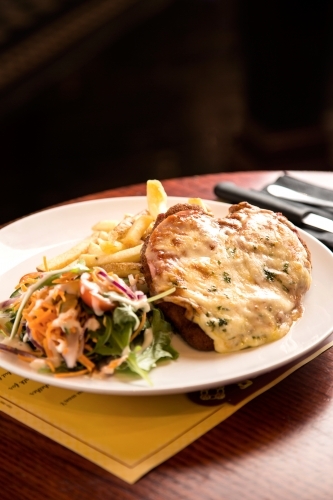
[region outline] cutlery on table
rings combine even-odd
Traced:
[[[268,192],[272,195],[276,197],[283,198],[292,201],[304,203],[313,205],[317,206],[328,207],[333,208],[333,201],[326,200],[315,197],[307,194],[308,193],[299,192],[289,188],[276,184],[272,184],[266,187]],[[332,198],[333,196],[333,190],[332,192]]]
[[[305,205],[295,205],[284,200],[263,192],[241,188],[231,182],[221,182],[216,185],[213,192],[220,198],[227,202],[236,203],[246,201],[262,208],[272,210],[278,212],[282,212],[288,219],[296,224],[303,224],[310,227],[327,231],[333,233],[333,215],[323,210]]]

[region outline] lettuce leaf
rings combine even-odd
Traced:
[[[176,360],[180,354],[172,347],[171,342],[172,329],[170,324],[164,320],[163,316],[160,310],[154,308],[152,311],[152,318],[150,324],[152,329],[153,337],[152,343],[142,351],[139,346],[138,346],[132,350],[127,360],[116,370],[121,371],[128,369],[132,372],[136,373],[147,380],[147,373],[153,368],[155,368],[158,361],[170,359]]]

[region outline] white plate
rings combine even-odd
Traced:
[[[178,361],[164,362],[151,372],[152,387],[148,386],[145,381],[136,379],[124,380],[115,376],[105,380],[94,379],[85,376],[65,379],[56,379],[51,376],[38,374],[11,354],[0,353],[0,366],[21,376],[43,383],[73,390],[122,395],[151,395],[190,392],[205,388],[210,388],[228,384],[254,377],[290,362],[309,351],[328,336],[333,329],[333,311],[331,293],[333,278],[333,254],[317,240],[302,231],[302,236],[308,245],[312,254],[313,264],[313,282],[310,290],[305,298],[305,311],[303,316],[283,339],[264,346],[231,354],[205,353],[196,351],[187,346],[180,338],[174,335],[173,344],[180,354]],[[22,219],[0,230],[0,260],[1,264],[0,285],[0,300],[5,300],[10,294],[21,276],[26,273],[34,271],[44,255],[51,257],[58,254],[89,234],[93,224],[102,219],[120,218],[126,213],[135,213],[146,207],[146,197],[131,197],[98,200],[68,205],[44,211]],[[228,205],[218,202],[207,202],[217,216],[225,216]],[[187,200],[183,198],[169,197],[169,206]]]

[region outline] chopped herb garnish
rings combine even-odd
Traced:
[[[283,270],[282,268],[283,272],[284,272],[288,274],[289,270],[289,262],[285,262],[283,265]]]
[[[214,330],[218,323],[219,328],[220,327],[224,327],[228,325],[229,320],[228,320],[224,318],[219,318],[216,324],[216,321],[211,319],[212,320],[207,321],[207,326],[208,326],[213,330]],[[225,331],[225,329],[222,330]]]
[[[223,326],[227,326],[229,321],[227,319],[223,318],[219,318],[218,320],[218,324],[220,327]]]
[[[231,283],[231,279],[230,275],[226,272],[223,272],[223,280],[228,283]]]
[[[212,285],[209,289],[208,287],[208,292],[216,292],[217,291],[217,287],[214,285]]]
[[[227,248],[227,252],[228,252],[230,256],[235,256],[236,250],[236,248]]]
[[[274,281],[275,277],[275,273],[266,269],[264,269],[265,276],[267,281],[272,281],[270,282]]]

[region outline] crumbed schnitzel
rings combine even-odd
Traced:
[[[183,337],[193,347],[200,350],[215,350],[219,352],[230,352],[261,345],[278,339],[287,334],[293,324],[303,313],[303,298],[311,283],[311,258],[309,250],[300,237],[296,228],[283,215],[242,202],[231,206],[227,217],[219,219],[192,205],[176,205],[159,217],[151,234],[143,249],[142,264],[148,286],[152,294],[158,294],[176,286],[176,291],[162,300],[158,305]]]

